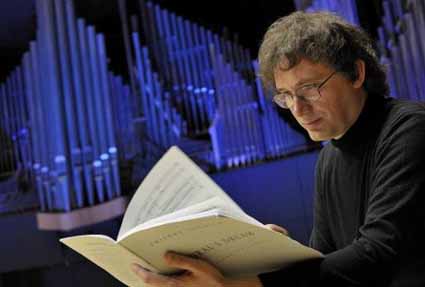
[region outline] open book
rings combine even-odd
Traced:
[[[131,270],[131,263],[137,263],[151,271],[168,274],[180,271],[166,265],[163,256],[166,251],[172,251],[205,259],[215,265],[227,276],[235,276],[261,273],[277,269],[298,261],[321,257],[319,252],[303,245],[280,233],[268,229],[262,224],[248,215],[188,157],[178,147],[172,147],[153,168],[136,191],[127,209],[116,241],[104,235],[83,235],[64,238],[60,241],[81,254],[108,272],[128,286],[141,286],[142,282]]]

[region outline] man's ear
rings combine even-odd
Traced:
[[[365,63],[363,60],[359,59],[357,59],[355,65],[356,65],[357,73],[357,79],[354,80],[353,85],[354,88],[361,88],[364,83],[365,77]]]

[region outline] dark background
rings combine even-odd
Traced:
[[[250,49],[254,58],[257,53],[262,36],[267,28],[274,20],[296,10],[292,0],[269,1],[257,0],[246,1],[240,0],[220,0],[210,1],[188,0],[156,0],[155,3],[217,32],[223,31],[223,27],[227,27],[230,33],[238,36],[241,44]],[[2,82],[11,70],[20,63],[22,54],[27,50],[29,41],[35,38],[36,22],[34,8],[34,0],[0,0],[0,82]],[[97,30],[106,34],[108,53],[112,70],[118,74],[126,75],[127,71],[125,60],[117,0],[75,0],[77,16],[86,19],[88,23],[95,25]],[[376,30],[380,23],[381,7],[381,0],[358,0],[357,5],[361,26],[375,38]],[[128,14],[139,14],[138,5],[138,0],[127,0],[127,6]]]

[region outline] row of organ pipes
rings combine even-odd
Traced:
[[[425,100],[425,3],[420,0],[400,1],[402,0],[386,0],[382,3],[384,13],[382,19],[382,25],[378,29],[379,40],[378,45],[381,57],[381,61],[387,68],[391,94],[394,97],[419,101]]]
[[[123,38],[129,70],[128,81],[122,76],[113,74],[109,69],[104,35],[75,15],[73,0],[36,0],[37,32],[21,62],[0,85],[0,145],[4,148],[0,155],[0,173],[21,172],[31,183],[38,195],[40,210],[44,212],[65,212],[111,200],[122,195],[121,167],[141,155],[143,164],[150,167],[169,146],[178,145],[196,159],[206,163],[214,170],[242,167],[263,161],[275,159],[313,146],[304,135],[296,131],[285,121],[271,99],[270,92],[264,89],[258,76],[258,63],[250,56],[250,52],[239,44],[237,37],[230,37],[228,32],[217,33],[162,8],[151,2],[139,1],[140,16],[127,17],[125,0],[116,0],[122,24]],[[382,26],[379,30],[381,59],[388,66],[392,95],[409,95],[415,99],[422,99],[424,90],[424,38],[424,4],[420,1],[410,1],[408,7],[402,7],[399,0],[383,1],[385,13]],[[350,13],[352,22],[358,21],[354,3],[314,1],[307,11],[329,9],[342,15]]]
[[[342,17],[346,20],[355,25],[359,25],[359,18],[357,12],[356,0],[309,0],[311,1],[305,0],[295,0],[295,5],[298,10],[304,10],[308,12],[321,11],[328,11],[336,14]]]
[[[15,68],[0,86],[0,129],[6,136],[0,137],[7,151],[1,153],[0,166],[3,173],[19,170],[28,178],[38,195],[40,210],[44,212],[65,212],[111,200],[121,195],[120,164],[143,154],[146,165],[150,167],[169,146],[191,143],[194,156],[216,170],[245,166],[260,161],[280,157],[309,145],[304,136],[293,130],[281,118],[255,75],[257,66],[247,50],[226,35],[222,36],[159,7],[153,3],[140,1],[141,15],[145,16],[140,28],[132,24],[132,32],[123,22],[129,60],[130,83],[108,70],[104,35],[83,20],[76,18],[73,0],[36,0],[37,29],[36,39],[32,41],[19,66]],[[125,1],[117,2],[119,9],[125,9]],[[121,20],[126,21],[125,11],[121,10]]]
[[[66,211],[106,201],[121,195],[118,162],[118,152],[113,126],[111,99],[111,78],[108,74],[104,35],[96,32],[94,27],[86,24],[83,19],[75,19],[73,1],[55,0],[36,0],[37,28],[36,39],[30,43],[28,51],[23,55],[21,65],[15,68],[1,88],[1,128],[7,134],[14,149],[6,159],[0,159],[10,169],[16,168],[27,175],[37,192],[41,211]]]
[[[267,158],[278,157],[298,148],[304,147],[307,143],[304,136],[288,128],[286,123],[277,116],[272,119],[277,121],[276,132],[288,133],[287,137],[273,138],[266,138],[263,129],[268,125],[262,123],[269,119],[265,114],[265,104],[260,106],[260,102],[266,102],[271,105],[270,101],[260,82],[256,80],[254,67],[256,63],[251,58],[248,50],[241,47],[238,43],[172,13],[149,2],[140,1],[141,17],[144,21],[132,21],[138,23],[143,23],[141,29],[133,29],[130,39],[125,42],[134,44],[126,50],[134,52],[135,57],[131,54],[126,57],[137,67],[129,72],[136,71],[135,79],[136,93],[142,98],[137,102],[141,104],[146,121],[148,137],[153,138],[163,146],[168,146],[183,136],[193,138],[207,136],[210,140],[208,152],[199,156],[213,164],[216,169],[220,169],[247,165]],[[127,20],[123,17],[123,31],[129,31],[126,26]],[[145,36],[145,45],[141,44],[139,33]],[[165,91],[154,96],[152,90]],[[163,119],[159,119],[154,114],[163,114]],[[133,14],[132,19],[138,19]],[[152,74],[152,70],[159,72]],[[277,113],[275,109],[270,110]]]

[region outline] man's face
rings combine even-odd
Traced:
[[[321,97],[315,101],[311,103],[296,99],[290,110],[293,115],[301,126],[306,129],[311,139],[315,141],[320,141],[340,138],[351,126],[355,122],[363,107],[366,98],[366,94],[362,88],[363,78],[359,76],[359,79],[353,82],[349,80],[340,73],[335,73],[320,89]],[[320,83],[330,75],[334,71],[329,66],[319,63],[314,63],[306,59],[302,59],[297,65],[288,70],[281,69],[277,68],[275,72],[275,81],[276,89],[280,92],[288,92],[294,95],[294,91],[301,87],[311,84]]]

